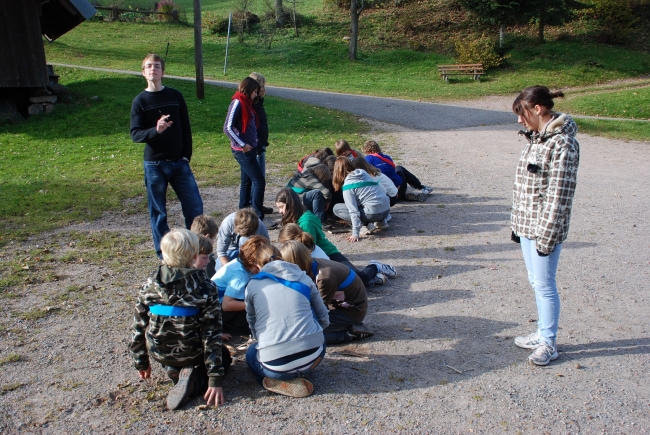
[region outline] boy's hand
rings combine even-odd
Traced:
[[[357,242],[359,241],[359,237],[357,236],[349,236],[348,238],[347,236],[347,241],[352,242]]]
[[[168,118],[172,115],[162,115],[160,119],[157,121],[156,128],[157,133],[160,134],[173,124],[173,121],[168,121]]]
[[[145,370],[140,370],[138,371],[140,379],[149,379],[151,376],[151,367],[150,367]]]
[[[225,403],[224,398],[222,387],[210,387],[205,394],[204,397],[208,406],[213,404],[216,407]]]

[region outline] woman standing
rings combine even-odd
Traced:
[[[529,142],[523,150],[517,167],[513,195],[511,223],[513,241],[520,243],[530,282],[535,292],[538,314],[537,330],[529,335],[515,338],[515,344],[520,347],[534,350],[528,360],[537,365],[545,365],[558,357],[556,341],[560,311],[560,302],[556,282],[556,274],[561,250],[568,233],[579,162],[579,144],[576,139],[577,127],[569,115],[553,112],[554,98],[564,96],[562,92],[552,92],[545,86],[532,86],[523,90],[513,103],[513,112],[518,115],[518,122],[526,128],[524,134]]]
[[[261,169],[264,179],[266,176],[266,149],[269,144],[268,137],[269,139],[268,122],[264,106],[265,88],[266,81],[264,75],[254,72],[248,76],[254,79],[259,83],[260,87],[257,97],[253,101],[253,108],[259,119],[259,125],[257,129],[258,142],[257,153],[257,161]],[[263,206],[264,215],[273,213],[273,208]]]
[[[232,97],[223,129],[230,141],[233,155],[239,164],[241,171],[241,178],[239,208],[252,207],[260,219],[264,218],[263,202],[265,187],[265,179],[257,159],[258,149],[258,142],[257,129],[259,125],[259,118],[253,108],[253,101],[260,91],[260,84],[254,79],[248,76],[239,85],[238,91]]]

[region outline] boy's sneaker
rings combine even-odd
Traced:
[[[361,324],[362,325],[354,325],[350,327],[347,331],[348,338],[351,340],[367,338],[375,334],[375,332],[368,330],[365,326]]]
[[[313,385],[308,380],[301,378],[296,378],[288,380],[282,380],[268,377],[264,377],[263,382],[263,387],[268,391],[287,396],[299,398],[302,397],[307,397],[313,393]]]
[[[515,345],[521,348],[530,349],[535,349],[542,344],[540,336],[535,332],[525,336],[518,336],[514,338]]]
[[[396,269],[392,266],[388,264],[382,263],[378,261],[374,260],[370,260],[369,263],[375,265],[377,268],[379,273],[384,275],[387,277],[391,278],[395,278],[397,275]]]
[[[377,273],[374,278],[370,280],[368,285],[371,286],[377,286],[382,285],[388,282],[388,278],[384,275],[381,273]]]
[[[360,236],[363,236],[373,234],[373,232],[377,230],[375,223],[369,223],[365,226],[362,226],[360,230]]]
[[[551,345],[545,342],[541,342],[541,343],[534,351],[529,357],[529,361],[535,365],[544,366],[549,364],[549,362],[558,358],[557,348],[556,344]]]
[[[181,368],[179,375],[178,381],[170,391],[169,391],[167,399],[167,408],[170,410],[176,410],[185,402],[194,395],[196,390],[200,387],[200,374],[198,369],[192,366]]]
[[[420,187],[420,192],[426,195],[430,194],[431,193],[433,189],[432,188],[428,186],[422,185],[421,189]]]

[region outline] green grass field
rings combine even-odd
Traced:
[[[58,68],[61,79],[71,90],[75,102],[58,105],[56,111],[47,116],[37,116],[14,125],[0,126],[0,159],[3,168],[0,177],[3,200],[0,204],[1,245],[10,239],[75,222],[97,218],[106,210],[119,210],[124,200],[144,193],[142,161],[142,145],[133,143],[129,135],[129,117],[131,100],[146,86],[143,78],[73,69]],[[352,137],[365,129],[351,115],[289,101],[272,98],[265,106],[270,119],[271,145],[268,150],[269,172],[289,176],[298,157],[319,148],[332,145],[341,137]],[[222,129],[232,90],[207,86],[205,100],[199,101],[194,96],[194,85],[190,82],[169,80],[165,83],[182,91],[186,97],[192,122],[194,145],[192,167],[201,186],[221,184],[230,185],[239,183],[239,168],[231,154],[229,144]]]

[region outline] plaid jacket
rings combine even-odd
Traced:
[[[290,188],[300,195],[312,190],[320,190],[324,197],[326,202],[331,201],[332,194],[330,190],[324,185],[321,182],[311,171],[311,169],[304,169],[304,172],[295,172],[291,180],[287,183],[287,187]]]
[[[554,251],[556,245],[565,241],[568,234],[572,205],[576,185],[579,160],[579,144],[576,139],[577,127],[569,115],[557,113],[541,133],[535,134],[526,133],[529,142],[522,152],[516,172],[513,194],[513,202],[511,216],[511,228],[517,236],[535,240],[537,251],[548,254]]]

